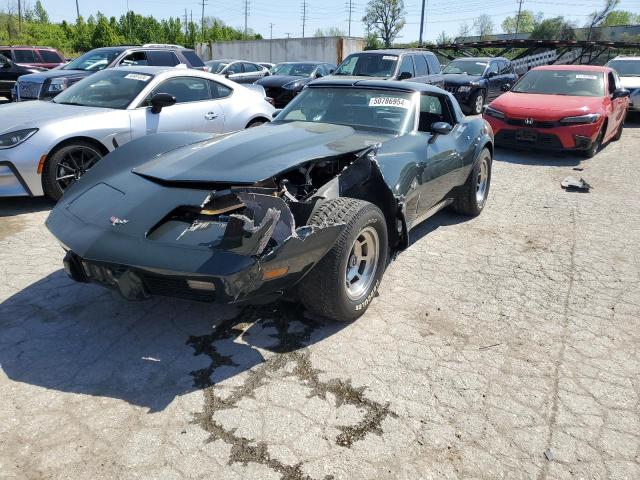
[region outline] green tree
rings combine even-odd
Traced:
[[[93,48],[112,46],[122,43],[122,40],[117,31],[114,30],[105,16],[101,14],[98,14],[97,22],[91,38],[91,43]]]
[[[403,0],[370,0],[367,5],[365,15],[362,19],[368,32],[370,32],[380,38],[386,47],[390,47],[399,34],[405,24],[406,12]]]
[[[563,16],[560,16],[544,20],[536,25],[529,38],[541,40],[574,40],[576,36],[573,25],[569,22],[565,20]]]
[[[439,44],[447,44],[452,42],[452,38],[448,36],[444,30],[438,35],[436,39],[436,43]]]
[[[528,33],[532,32],[539,21],[541,21],[541,14],[535,15],[531,10],[521,10],[519,21],[518,20],[518,14],[511,17],[506,17],[501,24],[503,32],[510,34],[516,33],[516,24],[518,33]]]
[[[640,24],[640,15],[636,15],[631,12],[623,10],[615,10],[608,13],[601,25],[602,26],[634,25]]]
[[[490,16],[486,14],[482,14],[475,20],[473,25],[476,32],[480,37],[481,40],[486,39],[493,34],[494,28],[494,24]]]
[[[41,0],[37,0],[33,9],[33,15],[35,23],[40,23],[45,24],[49,23],[49,17],[47,12],[40,1]]]

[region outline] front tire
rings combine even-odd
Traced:
[[[299,298],[310,312],[336,321],[345,322],[354,320],[364,313],[375,296],[386,267],[388,252],[388,241],[385,217],[375,205],[365,201],[342,197],[325,201],[309,219],[308,225],[322,226],[331,223],[344,223],[345,226],[332,248],[300,283],[298,289]]]
[[[601,128],[596,138],[590,147],[584,151],[584,156],[587,158],[593,158],[598,152],[601,148],[606,129],[606,122]]]
[[[453,209],[458,213],[469,216],[478,216],[482,211],[486,203],[488,197],[491,180],[492,168],[492,157],[489,148],[484,148],[478,157],[467,180],[454,201],[452,205]]]
[[[485,100],[485,95],[483,90],[478,90],[472,97],[470,103],[470,110],[471,114],[476,115],[481,114],[484,106]]]
[[[94,144],[84,141],[76,141],[76,142],[65,145],[52,151],[45,164],[43,174],[43,189],[46,196],[56,201],[60,199],[66,189],[76,181],[98,162],[103,157],[103,153]]]

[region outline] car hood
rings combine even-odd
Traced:
[[[65,77],[68,78],[82,78],[88,76],[95,72],[91,72],[82,70],[73,70],[55,69],[21,76],[19,80],[32,82],[37,83],[44,83],[45,80],[49,79]]]
[[[51,102],[41,101],[24,102],[10,103],[2,106],[2,115],[0,115],[0,134],[27,128],[41,128],[49,123],[56,122],[67,118],[85,116],[112,112],[115,110],[111,109],[70,105],[63,105]]]
[[[624,77],[620,77],[622,87],[626,88],[627,89],[635,89],[640,88],[640,76],[628,76]]]
[[[556,95],[530,94],[511,92],[507,92],[491,102],[490,106],[504,113],[508,116],[519,117],[523,118],[530,117],[542,120],[558,120],[565,116],[582,115],[590,113],[596,113],[600,111],[602,107],[602,97],[591,97]]]
[[[193,145],[188,145],[165,153],[133,169],[133,173],[165,182],[215,182],[242,185],[254,184],[308,161],[363,150],[372,145],[393,137],[393,134],[383,134],[367,131],[359,131],[347,126],[306,122],[269,123],[258,128],[249,129],[229,135],[218,136],[204,142]]]
[[[452,85],[468,85],[473,82],[478,82],[483,78],[479,75],[457,74],[443,74],[445,84]]]
[[[262,78],[255,83],[264,87],[281,87],[286,84],[297,81],[302,81],[303,83],[307,83],[312,79],[309,77],[298,76],[284,75],[273,75]]]

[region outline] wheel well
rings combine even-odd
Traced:
[[[255,118],[254,118],[249,121],[245,128],[246,128],[255,123],[261,121],[259,122],[264,122],[266,123],[272,121],[265,117],[260,116]]]
[[[47,156],[47,160],[59,149],[63,147],[74,143],[79,141],[89,143],[95,146],[103,156],[109,153],[109,151],[107,147],[99,141],[93,138],[80,136],[66,139],[53,147]]]
[[[494,147],[493,145],[490,141],[486,143],[483,148],[488,148],[490,152],[491,156],[492,160],[493,159],[494,153]]]

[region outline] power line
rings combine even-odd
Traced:
[[[307,7],[308,5],[306,0],[303,0],[302,5],[302,38],[306,37],[305,36],[305,28],[307,20]]]

